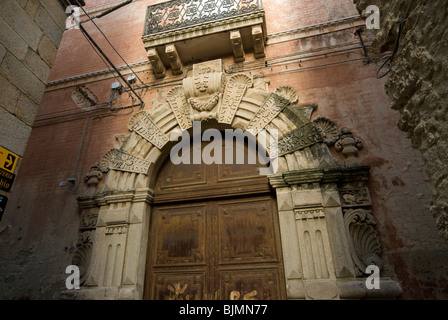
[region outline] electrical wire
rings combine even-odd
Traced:
[[[82,32],[81,32],[82,34],[89,44],[93,49],[95,53],[99,56],[102,61],[106,66],[109,72],[114,75],[114,77],[117,81],[119,80],[117,75],[115,75],[114,70],[108,65],[106,61],[98,51],[95,47],[89,40],[87,36]]]
[[[114,70],[122,80],[129,88],[136,97],[140,100],[142,108],[144,108],[145,103],[142,99],[135,91],[132,87],[130,83],[124,77],[113,63],[100,47],[90,35],[84,27],[82,22],[79,23],[79,28],[83,34],[87,37],[89,41],[98,51],[104,58],[108,63]],[[83,11],[87,14],[87,13],[84,8],[81,7]],[[78,4],[80,4],[78,0],[76,0]],[[109,10],[110,13],[114,10]],[[101,31],[98,26],[96,27]],[[131,3],[128,0],[127,3]]]
[[[402,19],[396,22],[399,26],[397,38],[396,40],[394,49],[391,56],[381,65],[376,74],[376,79],[380,79],[384,77],[391,72],[392,68],[392,64],[399,47],[402,31],[406,22],[407,21],[410,14],[413,1],[414,0],[410,0],[410,2],[405,18]],[[384,74],[380,75],[379,74],[386,64],[388,64],[388,68],[386,72]]]
[[[269,66],[277,66],[287,64],[292,64],[298,62],[303,63],[327,57],[336,54],[347,53],[362,48],[358,46],[352,47],[354,45],[359,45],[359,42],[351,42],[349,43],[323,48],[305,51],[299,54],[295,53],[269,58]],[[79,111],[79,108],[75,108],[42,114],[35,122],[57,119],[89,113],[101,110],[110,110],[108,106],[110,102],[104,102],[96,105],[95,109]],[[256,75],[255,78],[284,73],[298,72],[315,69],[315,68],[338,65],[343,63],[359,61],[366,58],[359,58],[361,59],[347,60],[325,64],[319,64],[314,66],[297,68],[263,75]],[[253,71],[266,68],[264,62],[254,61],[247,62],[243,68],[238,68],[237,64],[229,66],[229,70],[225,72],[229,74],[237,72]],[[178,79],[168,80],[163,82],[155,81],[148,83],[143,86],[139,86],[136,90],[143,90],[149,88],[160,88],[182,83],[182,79],[186,77],[189,70],[193,69],[190,67],[182,78]],[[123,91],[128,93],[129,89],[125,87]],[[340,49],[338,50],[328,51],[328,49]],[[43,116],[49,116],[44,118],[39,118]],[[339,48],[349,47],[345,49],[341,49]],[[308,54],[305,56],[302,54]],[[375,58],[376,56],[370,57]]]
[[[93,19],[95,18],[99,18],[103,16],[101,14],[97,16],[92,18],[82,6],[80,5],[79,0],[75,0],[81,8],[84,13],[88,18],[88,20],[84,22],[91,21],[93,24],[103,36],[107,42],[114,51],[131,71],[142,84],[144,84],[144,83],[138,76],[134,71],[131,66],[127,63],[120,53],[117,51],[115,47],[110,41],[104,33],[95,22]],[[124,3],[118,6],[117,7],[112,9],[115,10],[122,6],[126,4],[128,4],[133,1],[127,1],[127,3]],[[110,13],[111,11],[107,12]]]

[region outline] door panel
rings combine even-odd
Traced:
[[[154,273],[154,286],[153,299],[158,300],[205,300],[205,272],[201,273],[190,273],[186,272],[184,273],[177,272],[173,273]]]
[[[284,295],[284,285],[276,208],[274,199],[268,196],[185,204],[159,206],[154,208],[151,231],[150,258],[148,265],[146,287],[146,298],[155,299],[282,299]]]
[[[159,204],[171,202],[178,202],[184,200],[197,200],[236,196],[244,194],[267,194],[271,192],[267,177],[259,174],[259,168],[268,166],[259,162],[244,164],[228,164],[224,163],[207,165],[203,164],[175,164],[168,160],[161,170],[155,188],[155,196],[154,203]],[[245,159],[248,159],[247,153],[256,151],[250,150],[245,146],[239,146],[235,143],[235,149],[237,147],[246,153]],[[251,157],[257,161],[259,157]],[[207,145],[204,141],[203,148]],[[190,152],[193,152],[193,148],[190,148]]]
[[[282,299],[283,297],[279,289],[281,285],[280,280],[280,270],[277,268],[269,268],[271,269],[227,270],[220,272],[219,299],[222,300],[275,300]]]
[[[245,199],[220,202],[216,203],[218,222],[217,220],[219,244],[219,264],[240,263],[252,263],[269,261],[273,262],[277,261],[276,242],[274,238],[274,228],[275,226],[272,207],[272,202],[270,198],[258,199],[249,200]]]
[[[157,228],[154,229],[155,237],[155,265],[175,265],[192,264],[205,264],[206,250],[206,234],[207,204],[203,203],[198,203],[200,204],[163,207],[157,209],[155,215]]]

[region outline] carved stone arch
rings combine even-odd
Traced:
[[[82,259],[87,262],[84,288],[76,293],[79,298],[111,297],[121,299],[142,299],[151,204],[154,198],[153,188],[160,167],[169,154],[171,148],[184,130],[191,130],[194,120],[215,128],[229,128],[246,130],[254,134],[270,153],[271,159],[277,154],[278,170],[268,177],[270,184],[276,190],[286,283],[287,299],[320,299],[361,298],[368,295],[356,269],[352,256],[353,240],[344,224],[344,199],[341,192],[353,189],[365,189],[370,167],[353,160],[356,156],[356,138],[345,132],[336,143],[344,156],[348,155],[350,161],[344,162],[333,157],[328,149],[335,143],[335,128],[327,121],[312,122],[310,118],[316,106],[296,106],[299,95],[294,88],[283,86],[269,93],[252,87],[253,81],[249,74],[226,75],[214,60],[209,69],[213,76],[202,73],[194,74],[183,82],[188,86],[175,86],[167,92],[165,101],[159,101],[151,112],[144,110],[138,112],[131,117],[128,124],[129,136],[119,148],[109,150],[100,161],[100,167],[103,173],[107,173],[104,185],[92,195],[78,198],[82,214],[97,215],[97,224],[88,231],[94,232],[90,259]],[[401,292],[400,286],[392,280],[386,283],[387,290],[374,292],[379,297],[393,297]],[[278,138],[274,143],[278,152],[265,142],[278,131]],[[263,134],[268,139],[261,142]],[[331,141],[323,138],[331,136]]]

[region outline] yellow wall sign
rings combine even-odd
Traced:
[[[0,169],[3,169],[11,173],[14,173],[15,168],[19,158],[18,155],[15,154],[0,146]]]

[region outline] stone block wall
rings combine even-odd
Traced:
[[[2,91],[0,98],[0,118],[3,119],[0,128],[0,145],[17,154],[23,156],[32,125],[36,116],[41,99],[45,89],[47,79],[54,61],[65,27],[66,14],[58,1],[5,0],[0,5],[0,28],[1,32],[0,53],[0,84]]]

